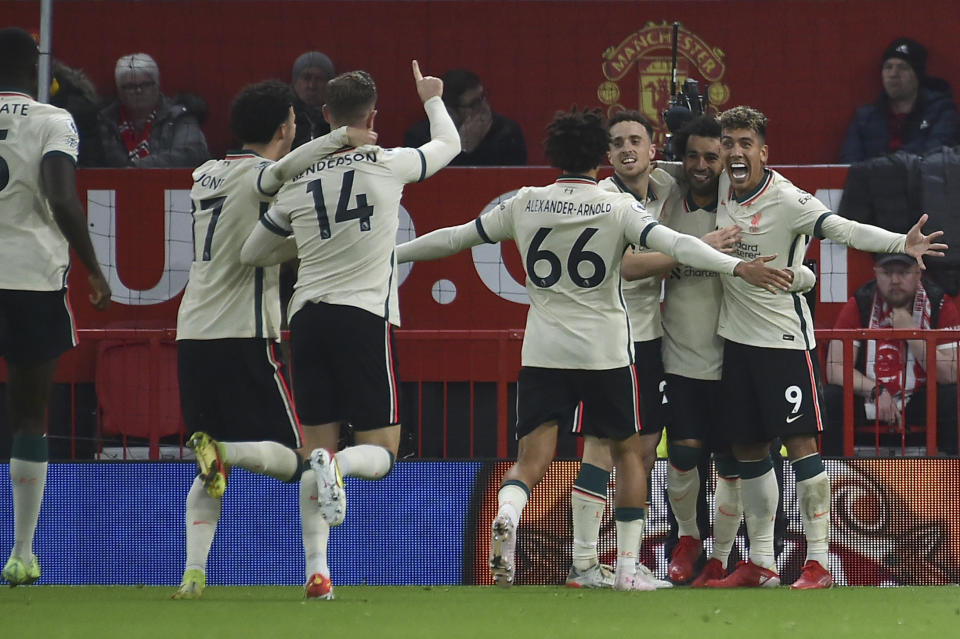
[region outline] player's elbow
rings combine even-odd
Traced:
[[[268,254],[263,251],[253,242],[248,239],[241,248],[240,257],[240,261],[243,265],[260,267],[269,265],[267,260]]]

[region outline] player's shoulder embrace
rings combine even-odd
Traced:
[[[211,159],[198,166],[192,173],[192,178],[194,183],[199,181],[214,167],[222,160]]]

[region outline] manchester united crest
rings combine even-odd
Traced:
[[[662,147],[667,130],[659,114],[669,107],[672,64],[672,25],[666,22],[659,24],[650,21],[641,29],[627,36],[619,45],[610,47],[603,54],[602,68],[605,79],[598,87],[597,96],[601,103],[607,106],[608,116],[628,108],[635,108],[647,116],[655,128],[654,143]],[[724,54],[721,49],[710,46],[699,37],[681,25],[678,32],[677,83],[680,87],[687,78],[699,79],[708,86],[707,95],[710,105],[720,107],[729,100],[730,90],[722,81],[726,69],[723,60]],[[637,80],[635,85],[632,73],[636,68]]]

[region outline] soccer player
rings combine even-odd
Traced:
[[[811,313],[802,294],[777,295],[744,286],[734,278],[724,277],[718,334],[725,339],[721,385],[727,433],[740,467],[742,502],[751,544],[749,559],[724,579],[706,581],[707,587],[776,586],[781,582],[774,561],[773,530],[778,491],[769,451],[770,441],[779,436],[784,442],[796,479],[796,488],[807,545],[806,563],[793,589],[830,588],[834,583],[828,567],[831,486],[817,448],[816,436],[822,429],[820,382]],[[941,255],[946,245],[934,241],[942,232],[924,235],[921,230],[928,217],[924,214],[905,236],[836,216],[819,201],[767,167],[766,116],[751,107],[739,106],[721,114],[721,144],[725,173],[720,177],[717,223],[722,226],[736,224],[743,230],[735,252],[744,259],[778,251],[774,264],[782,268],[800,264],[811,236],[823,237],[869,252],[907,253],[923,267],[923,255]]]
[[[554,456],[559,421],[564,420],[582,403],[581,413],[600,415],[582,423],[590,435],[609,441],[619,474],[615,508],[618,554],[614,588],[625,590],[651,590],[655,587],[637,574],[636,555],[642,538],[646,483],[639,432],[639,412],[633,346],[620,287],[621,257],[630,243],[677,255],[688,263],[744,277],[759,285],[785,288],[790,283],[782,272],[763,267],[764,258],[747,263],[715,251],[695,238],[676,233],[657,224],[632,196],[597,189],[596,174],[607,151],[608,134],[597,111],[558,113],[549,127],[545,151],[552,165],[564,171],[554,184],[543,187],[528,187],[473,222],[437,230],[396,248],[401,262],[440,258],[479,244],[514,239],[524,260],[530,302],[523,346],[517,408],[518,460],[505,475],[498,497],[498,513],[492,525],[490,569],[497,584],[506,588],[513,583],[516,529],[531,489],[541,480]]]
[[[661,354],[662,329],[660,315],[661,273],[623,282],[621,286],[628,313],[635,354],[642,429],[640,440],[648,485],[662,431],[670,419]],[[598,186],[605,191],[628,194],[643,204],[652,218],[659,220],[665,203],[680,199],[676,181],[662,169],[654,169],[652,163],[657,150],[652,142],[653,127],[643,115],[636,111],[621,111],[606,123],[610,138],[607,156],[614,169],[614,175],[601,181]],[[573,521],[573,562],[566,581],[567,587],[610,587],[614,576],[598,561],[597,544],[612,463],[609,442],[585,434],[582,462],[571,493],[571,506]],[[640,564],[638,577],[658,587],[670,587],[671,583],[657,579],[647,567]],[[627,264],[635,253],[632,247],[628,252]],[[581,416],[575,413],[574,421],[579,423]],[[666,263],[674,263],[673,259],[666,255]],[[643,248],[636,253],[652,253]]]
[[[385,149],[369,147],[348,150],[311,165],[281,189],[272,208],[265,214],[244,245],[242,259],[247,263],[270,263],[272,254],[292,233],[300,260],[296,287],[290,306],[294,395],[304,432],[313,432],[318,443],[301,480],[300,502],[308,579],[305,592],[308,598],[333,598],[327,555],[329,527],[343,522],[346,500],[341,476],[381,479],[392,469],[400,440],[398,389],[392,327],[399,325],[395,248],[400,201],[405,184],[425,179],[445,166],[460,150],[459,135],[441,100],[443,85],[437,77],[423,77],[415,60],[412,64],[416,87],[430,121],[432,140],[418,148]],[[376,112],[377,87],[369,74],[360,70],[339,75],[327,84],[323,112],[333,128],[348,125],[371,130]],[[354,428],[357,444],[336,453],[341,426],[348,423]]]
[[[724,341],[716,333],[722,295],[721,279],[712,273],[679,265],[671,269],[665,281],[663,360],[673,405],[673,420],[668,429],[668,451],[670,463],[667,470],[668,499],[677,522],[679,540],[670,555],[668,576],[673,583],[701,586],[706,580],[725,576],[727,561],[738,531],[742,514],[738,470],[720,421],[720,381]],[[691,121],[673,137],[683,168],[683,196],[665,215],[664,223],[678,231],[700,236],[716,228],[717,187],[722,170],[719,121],[708,114]],[[712,450],[719,478],[715,495],[713,551],[700,574],[695,576],[696,565],[703,552],[697,520],[698,500],[703,484],[699,469],[701,460]],[[815,274],[801,264],[785,268],[795,273],[790,291],[805,292],[815,285]],[[730,226],[735,241],[740,239],[740,227]]]
[[[277,266],[256,267],[240,264],[241,246],[284,182],[328,154],[346,146],[376,142],[376,134],[366,129],[341,128],[289,152],[295,133],[292,90],[286,83],[268,81],[247,86],[237,94],[230,109],[230,125],[242,147],[220,160],[210,160],[194,170],[191,197],[193,203],[195,252],[187,286],[177,315],[178,371],[183,416],[192,435],[186,444],[195,450],[199,471],[186,498],[187,565],[175,599],[194,599],[203,595],[207,559],[221,512],[221,498],[226,487],[227,466],[238,466],[288,482],[299,480],[305,443],[281,369],[277,346],[280,338],[280,308]],[[277,248],[279,257],[294,257],[297,249],[291,241]]]
[[[48,447],[46,436],[46,411],[53,376],[59,355],[77,345],[74,321],[67,296],[66,283],[72,248],[88,271],[91,304],[100,311],[108,307],[112,293],[100,268],[88,233],[83,209],[76,192],[75,171],[78,149],[78,133],[72,118],[67,111],[36,101],[39,52],[32,35],[18,28],[0,28],[0,149],[0,352],[7,364],[6,403],[13,444],[9,468],[13,495],[14,544],[1,576],[12,586],[31,584],[41,577],[41,567],[32,549],[47,475]]]
[[[690,533],[690,526],[696,527],[696,505],[700,483],[696,465],[701,456],[704,435],[713,434],[717,411],[716,401],[723,342],[715,335],[721,290],[717,273],[683,266],[670,256],[647,250],[630,253],[624,258],[623,271],[630,277],[651,274],[623,286],[634,339],[641,400],[642,446],[649,480],[661,432],[666,425],[671,440],[668,482],[672,494],[682,494],[692,499],[683,501],[693,509],[683,527],[689,539],[682,545],[687,556],[700,532]],[[636,111],[624,111],[610,119],[610,159],[616,174],[600,182],[601,188],[628,193],[646,204],[648,212],[673,229],[699,237],[718,250],[728,251],[739,236],[739,226],[715,231],[717,182],[722,169],[719,152],[720,126],[710,115],[696,119],[696,127],[677,133],[676,142],[684,161],[679,185],[668,171],[652,167],[651,125]],[[574,535],[573,562],[566,584],[573,587],[607,587],[610,581],[596,551],[610,470],[609,454],[598,439],[586,436],[581,468],[571,493]],[[727,482],[718,492],[725,519],[715,535],[714,554],[725,563],[739,526],[741,512],[735,470],[730,468],[730,449],[717,461]],[[816,280],[810,269],[800,266],[795,271],[790,290],[808,290]],[[687,569],[667,572],[673,583],[687,583],[701,549],[700,544]],[[675,446],[673,440],[693,429],[697,436],[685,443],[695,450]],[[658,587],[669,587],[670,583],[655,578],[645,566],[638,567],[643,576]],[[668,404],[666,389],[676,381],[681,402]],[[667,275],[663,315],[661,319],[660,296],[662,278]],[[688,139],[693,139],[688,156],[683,156]],[[728,495],[727,485],[737,488],[736,494]],[[667,360],[672,370],[665,374]]]

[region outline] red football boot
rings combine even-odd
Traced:
[[[675,584],[684,584],[690,581],[695,575],[695,564],[703,552],[701,541],[691,536],[681,536],[672,553],[668,569],[668,579]]]
[[[828,589],[834,586],[835,583],[830,573],[816,560],[808,560],[804,565],[800,576],[790,587],[793,589]]]
[[[332,584],[330,577],[321,573],[314,573],[307,581],[305,587],[305,595],[307,599],[317,599],[330,600],[334,599],[334,593]]]
[[[723,579],[707,580],[705,586],[711,588],[761,587],[776,587],[780,585],[780,578],[776,572],[759,566],[751,561],[745,562],[741,561],[733,572]]]
[[[715,558],[712,558],[708,560],[700,574],[690,583],[691,587],[698,588],[705,587],[707,580],[720,580],[727,576],[727,571],[720,560]]]

